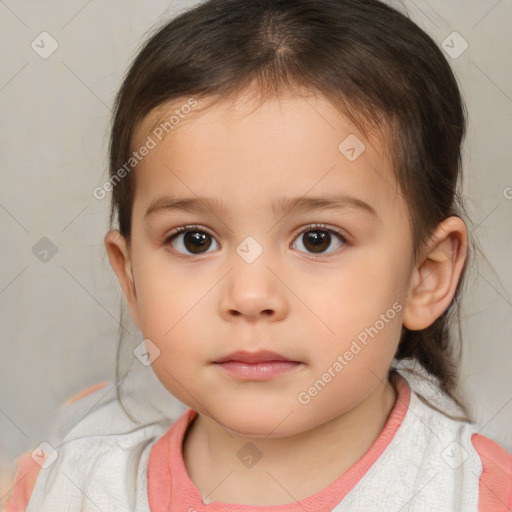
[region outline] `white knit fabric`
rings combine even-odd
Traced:
[[[128,411],[138,422],[132,421],[125,413],[116,398],[116,385],[110,384],[61,409],[53,429],[54,433],[49,442],[58,452],[58,459],[49,467],[40,471],[26,512],[150,512],[147,487],[147,467],[150,449],[153,445],[188,408],[165,390],[150,367],[141,366],[138,370],[130,372],[120,385],[123,402]]]
[[[397,512],[478,512],[478,500],[479,478],[483,470],[481,460],[471,442],[471,436],[478,431],[478,425],[466,422],[453,420],[427,406],[418,398],[417,392],[441,410],[455,416],[462,416],[461,411],[451,399],[439,391],[435,384],[436,380],[430,377],[421,365],[408,360],[394,365],[408,382],[412,392],[408,411],[393,439],[383,453],[351,491],[333,510],[337,512],[374,512],[378,511]],[[412,375],[405,368],[412,368],[423,376]]]
[[[123,396],[131,414],[135,414],[140,423],[134,422],[125,415],[116,399],[115,387],[112,383],[61,409],[50,443],[58,452],[58,458],[51,466],[40,471],[26,512],[114,512],[125,511],[148,512],[147,468],[149,453],[153,445],[188,408],[165,390],[149,367],[132,372],[123,383]],[[417,392],[448,414],[457,415],[461,412],[450,399],[438,391],[434,381],[420,365],[410,359],[392,364],[407,381],[412,390],[409,410],[388,447],[346,497],[332,511],[337,512],[477,512],[479,478],[482,471],[481,461],[471,442],[471,435],[479,430],[477,425],[450,419],[429,407],[418,398]],[[411,374],[410,368],[421,375]]]

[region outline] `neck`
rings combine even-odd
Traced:
[[[213,420],[203,415],[198,415],[188,429],[183,444],[183,458],[189,477],[199,490],[205,504],[217,501],[224,503],[239,503],[247,505],[282,505],[304,499],[322,490],[342,475],[365,454],[380,434],[396,402],[396,380],[381,384],[367,397],[349,411],[308,431],[293,436],[276,438],[250,438],[227,431]],[[255,464],[247,467],[240,463],[239,452],[248,443],[253,443],[264,456]]]

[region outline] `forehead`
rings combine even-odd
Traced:
[[[405,207],[390,162],[389,140],[382,133],[373,131],[370,136],[363,134],[329,102],[322,95],[304,97],[291,95],[256,101],[253,96],[245,95],[228,102],[220,102],[210,106],[208,102],[197,100],[194,107],[187,97],[162,106],[146,117],[136,133],[134,148],[142,147],[150,138],[154,146],[135,169],[136,190],[135,201],[138,208],[148,205],[152,199],[165,193],[176,196],[218,197],[229,204],[247,207],[248,199],[255,208],[267,208],[277,197],[288,196],[292,197],[338,193],[353,195],[370,204],[377,210],[396,210]]]

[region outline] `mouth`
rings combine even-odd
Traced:
[[[267,351],[250,352],[246,351],[237,351],[213,362],[220,364],[230,362],[237,362],[251,364],[255,364],[273,362],[290,362],[299,363],[299,361],[295,361],[275,352]]]
[[[267,351],[263,351],[252,353],[244,351],[238,351],[213,362],[217,365],[230,376],[242,380],[247,380],[258,381],[267,380],[282,375],[302,366],[302,362],[292,360],[280,354]]]

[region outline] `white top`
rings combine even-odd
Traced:
[[[151,512],[148,503],[147,470],[149,454],[153,445],[188,408],[165,390],[149,366],[130,373],[122,384],[123,402],[140,423],[135,422],[126,416],[116,398],[114,383],[100,389],[61,409],[54,427],[54,435],[48,440],[58,453],[58,459],[50,466],[40,471],[26,512],[117,512],[122,511]],[[482,472],[482,462],[471,442],[471,435],[478,432],[478,425],[451,419],[429,407],[419,399],[418,393],[448,414],[459,416],[461,412],[453,401],[438,390],[432,377],[417,363],[410,359],[401,361],[394,360],[392,365],[408,383],[412,391],[407,413],[387,448],[333,512],[435,512],[478,512],[479,478]],[[411,374],[407,369],[413,369],[421,375]]]

